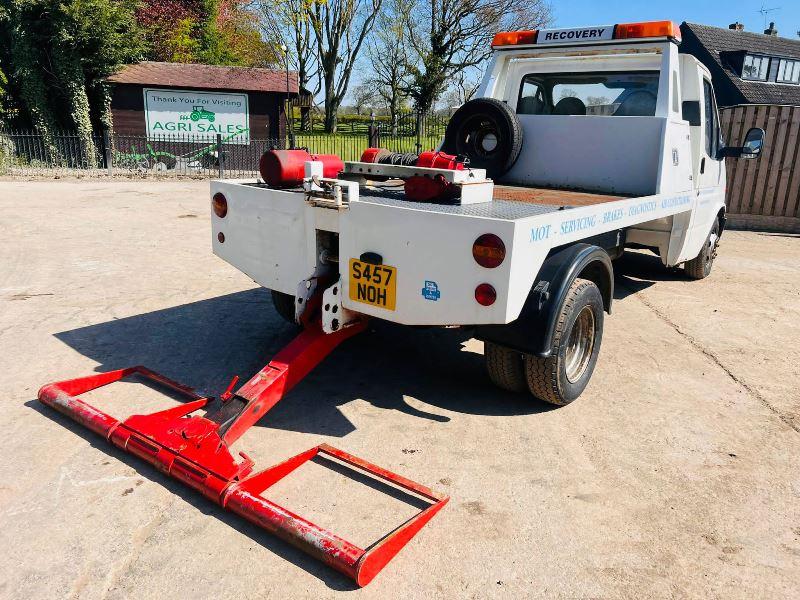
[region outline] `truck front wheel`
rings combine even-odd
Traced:
[[[533,395],[541,400],[556,405],[565,405],[576,399],[583,391],[591,378],[599,353],[602,337],[604,316],[602,295],[594,282],[578,278],[572,284],[563,303],[559,314],[550,355],[546,359],[531,355],[525,356],[525,372],[528,388]]]
[[[713,262],[716,257],[719,241],[719,222],[715,219],[714,224],[698,256],[684,264],[684,269],[689,278],[696,280],[700,280],[709,276],[712,270]]]

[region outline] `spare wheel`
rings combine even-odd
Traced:
[[[519,155],[522,145],[522,129],[517,115],[503,102],[490,98],[479,98],[468,101],[454,113],[447,126],[442,151],[447,153],[468,157],[470,167],[486,169],[488,178],[498,178],[504,174],[513,166]]]

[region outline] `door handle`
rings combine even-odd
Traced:
[[[704,156],[701,161],[700,169],[700,173],[703,174],[704,174],[705,171],[706,159]]]

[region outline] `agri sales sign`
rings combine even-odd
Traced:
[[[209,140],[220,133],[225,142],[238,144],[249,144],[249,121],[248,98],[246,94],[219,93],[192,91],[181,91],[144,88],[143,89],[147,137],[156,137],[178,135],[184,137]]]

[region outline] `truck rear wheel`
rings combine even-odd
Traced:
[[[533,395],[541,400],[556,405],[566,405],[573,401],[583,392],[591,377],[598,357],[602,337],[604,316],[602,295],[594,282],[578,278],[572,284],[562,305],[557,323],[550,356],[543,358],[531,355],[525,356],[525,371],[528,388]]]
[[[719,241],[719,224],[716,219],[714,224],[700,252],[697,257],[684,263],[684,269],[688,277],[695,280],[699,280],[709,276],[713,266],[713,262],[716,257]]]
[[[272,301],[277,313],[286,321],[293,324],[296,324],[295,317],[295,297],[275,290],[270,290],[271,292]]]
[[[499,388],[513,392],[525,392],[527,388],[523,355],[520,353],[491,342],[485,342],[484,347],[485,364],[491,381]]]

